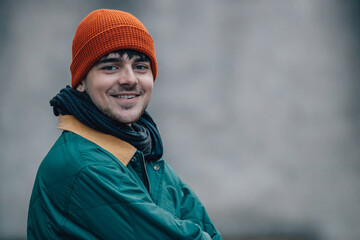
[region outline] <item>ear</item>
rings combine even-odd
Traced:
[[[85,83],[85,79],[84,79],[77,85],[76,90],[78,90],[80,92],[85,92],[86,88]]]

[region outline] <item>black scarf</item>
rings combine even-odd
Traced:
[[[50,100],[50,104],[53,108],[54,113],[56,116],[60,115],[72,115],[85,125],[101,132],[112,135],[132,145],[144,154],[146,160],[156,160],[160,159],[163,153],[162,141],[156,125],[150,116],[146,111],[144,113],[136,122],[131,124],[131,127],[126,124],[120,123],[103,114],[94,104],[86,92],[80,92],[68,86],[65,87],[55,97]]]

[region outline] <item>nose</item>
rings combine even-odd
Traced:
[[[121,73],[118,79],[118,83],[121,85],[127,85],[132,86],[136,84],[138,80],[132,67],[130,66],[124,66],[123,71],[121,71]]]

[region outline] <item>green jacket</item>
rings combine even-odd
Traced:
[[[137,239],[144,240],[157,239],[161,240],[172,239],[222,239],[219,233],[211,222],[202,204],[190,188],[185,184],[181,180],[173,170],[163,159],[153,162],[145,162],[143,154],[135,149],[130,145],[114,137],[89,129],[74,118],[67,119],[61,128],[65,130],[44,159],[39,168],[36,178],[30,202],[28,217],[28,239],[122,239],[126,240]]]

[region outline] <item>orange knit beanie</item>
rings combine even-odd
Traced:
[[[75,88],[86,76],[88,72],[99,59],[107,54],[120,49],[129,49],[138,51],[144,54],[150,58],[152,71],[154,80],[155,81],[157,73],[157,66],[154,47],[154,43],[152,38],[144,26],[139,20],[129,13],[116,10],[100,9],[92,12],[82,20],[77,29],[73,40],[72,51],[72,62],[70,68],[72,76],[72,87]]]

